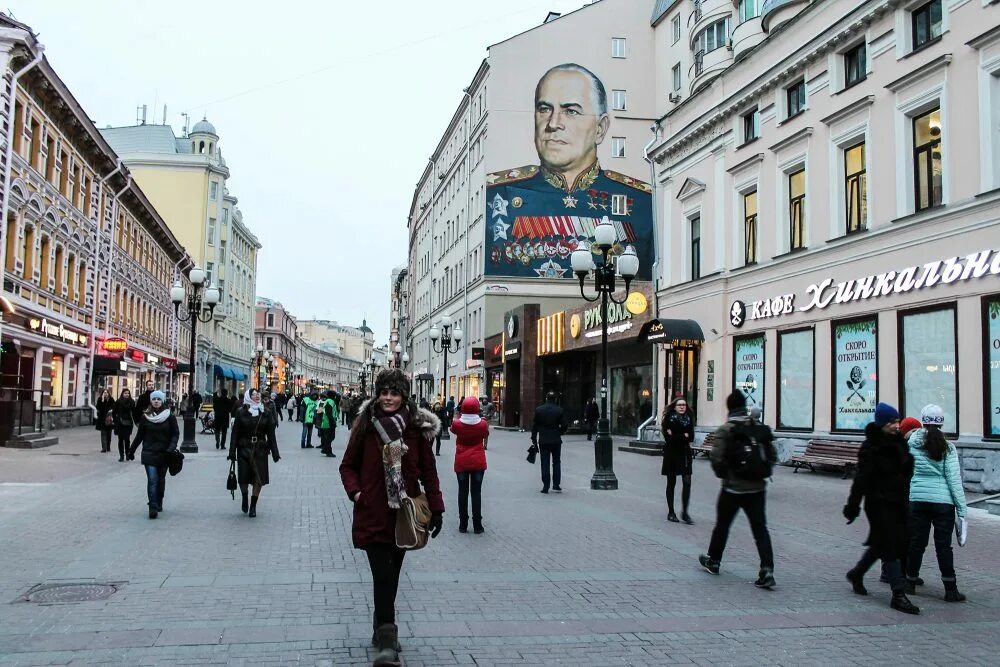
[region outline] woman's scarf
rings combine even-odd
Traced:
[[[260,401],[254,401],[252,398],[252,390],[247,390],[243,399],[243,403],[248,409],[251,415],[255,416],[259,416],[263,408]]]
[[[673,412],[671,416],[671,420],[677,422],[679,426],[686,429],[691,425],[692,421],[689,413],[685,412],[686,413]]]
[[[469,413],[464,413],[459,417],[459,421],[464,424],[471,425],[477,425],[482,419],[479,414]]]
[[[158,412],[154,412],[151,407],[146,413],[145,416],[148,422],[156,424],[163,423],[170,416],[171,412],[169,408],[163,408]]]
[[[401,500],[406,497],[405,486],[402,471],[402,457],[409,450],[402,438],[409,421],[409,413],[405,406],[391,414],[383,412],[380,407],[376,406],[372,414],[371,422],[383,443],[382,450],[382,457],[388,503],[389,507],[397,510],[401,504]]]

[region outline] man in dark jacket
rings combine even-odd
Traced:
[[[584,410],[584,418],[587,428],[587,440],[590,441],[595,433],[597,424],[600,416],[600,411],[595,399],[591,396],[586,404]]]
[[[214,425],[214,430],[217,449],[224,449],[228,448],[227,437],[234,405],[234,401],[228,394],[228,389],[222,388],[215,395],[213,399]]]
[[[203,401],[203,397],[196,389],[192,394],[190,400],[192,409],[196,417],[196,419]]]
[[[450,396],[445,406],[448,414],[448,418],[449,422],[453,421],[456,408],[456,405],[454,396]]]
[[[567,431],[567,425],[563,409],[556,402],[557,397],[555,392],[549,392],[546,396],[546,402],[536,408],[533,420],[531,442],[539,447],[541,455],[541,474],[543,485],[541,493],[548,494],[550,484],[550,471],[549,466],[550,458],[552,463],[551,475],[552,489],[560,493],[561,469],[561,436]]]
[[[134,423],[139,424],[141,417],[150,406],[150,397],[154,390],[155,386],[153,381],[147,381],[145,384],[145,391],[140,395],[136,401],[134,411],[133,409]]]
[[[741,508],[747,516],[757,548],[760,561],[759,577],[755,582],[756,587],[770,589],[776,584],[773,576],[774,564],[772,545],[766,523],[766,487],[771,467],[777,460],[777,452],[773,443],[774,439],[769,427],[752,421],[747,414],[745,395],[737,389],[727,397],[728,421],[717,429],[710,457],[715,474],[722,479],[717,505],[717,522],[712,533],[708,554],[699,556],[699,563],[710,573],[718,575],[730,527]]]

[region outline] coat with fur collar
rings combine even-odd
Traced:
[[[381,452],[383,443],[371,423],[374,405],[370,400],[362,404],[351,431],[350,438],[339,469],[345,491],[351,499],[360,491],[360,495],[354,504],[352,538],[355,547],[361,549],[373,544],[395,544],[396,511],[388,506]],[[424,492],[432,512],[444,512],[444,504],[431,443],[440,429],[440,421],[432,413],[410,402],[402,408],[409,411],[409,423],[402,437],[408,449],[402,460],[402,469],[407,495],[414,497]]]

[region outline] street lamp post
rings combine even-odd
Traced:
[[[608,319],[607,313],[609,300],[617,304],[623,304],[627,298],[629,285],[638,272],[639,262],[635,249],[630,244],[617,259],[617,269],[624,281],[626,297],[619,301],[614,298],[616,271],[610,259],[609,252],[617,239],[617,232],[606,216],[595,229],[594,244],[601,252],[602,262],[599,266],[595,264],[591,247],[585,242],[572,253],[571,260],[572,269],[579,279],[581,295],[588,302],[600,301],[602,341],[601,411],[595,443],[595,471],[591,480],[591,488],[595,490],[614,490],[618,488],[618,481],[613,469],[613,443],[610,433],[610,423],[608,413],[608,363],[607,359]],[[590,299],[585,292],[585,280],[592,271],[597,295]]]
[[[404,352],[402,347],[398,342],[394,349],[395,355],[395,367],[398,369],[403,369],[408,364],[410,359],[408,353]]]
[[[268,379],[273,368],[273,354],[269,351],[265,351],[262,345],[258,345],[255,354],[251,357],[250,362],[251,368],[254,372],[256,387],[258,391],[262,391],[261,371],[266,370]]]
[[[452,332],[452,320],[449,315],[445,314],[439,319],[440,329],[437,324],[433,325],[429,331],[429,336],[432,342],[432,349],[437,353],[443,353],[443,375],[444,389],[442,401],[447,404],[448,396],[448,386],[447,382],[448,368],[448,353],[456,354],[463,336],[463,331],[456,323]],[[454,349],[451,348],[454,341]]]
[[[179,281],[175,283],[170,292],[175,312],[175,317],[180,321],[191,321],[190,354],[189,356],[190,370],[188,385],[188,397],[193,396],[195,388],[195,357],[198,322],[206,323],[212,320],[214,310],[220,299],[219,289],[213,285],[205,287],[206,274],[204,270],[196,266],[188,274],[192,287],[191,293],[187,295],[183,286]],[[183,415],[183,439],[179,449],[183,452],[197,453],[198,449],[195,437],[196,426],[195,422],[196,418],[191,400],[189,400]],[[179,307],[185,302],[186,297],[185,316]]]

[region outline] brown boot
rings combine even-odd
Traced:
[[[378,648],[378,652],[372,664],[375,667],[399,667],[401,663],[398,652],[396,648],[398,639],[398,630],[395,624],[386,623],[379,626],[377,630]]]

